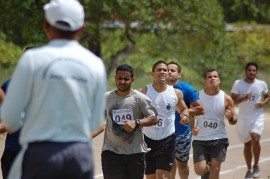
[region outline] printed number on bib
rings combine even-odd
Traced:
[[[129,109],[121,109],[113,110],[113,119],[116,123],[120,125],[124,125],[123,119],[124,120],[131,120],[135,119],[133,117],[133,112],[131,108]]]
[[[218,124],[216,123],[218,122],[214,122],[208,120],[204,121],[203,125],[205,127],[203,128],[216,129]]]
[[[158,118],[157,123],[157,124],[153,126],[159,128],[165,127],[164,126],[164,122],[163,118],[162,118],[159,116],[157,116],[157,120]]]

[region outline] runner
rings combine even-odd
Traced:
[[[117,89],[106,93],[107,102],[106,109],[106,124],[104,137],[104,141],[102,149],[102,167],[104,179],[143,179],[145,166],[144,160],[145,152],[149,151],[145,144],[142,129],[145,127],[153,125],[157,123],[157,117],[156,119],[157,112],[150,99],[146,96],[138,91],[131,88],[131,86],[135,79],[133,70],[131,66],[125,64],[120,66],[116,69],[115,82]]]
[[[253,177],[256,178],[260,177],[259,162],[260,154],[261,150],[260,141],[264,126],[264,118],[263,107],[268,103],[270,99],[268,91],[268,87],[265,82],[256,78],[256,76],[258,69],[258,65],[254,62],[248,62],[245,69],[246,76],[244,79],[236,80],[231,90],[231,95],[233,100],[235,104],[239,104],[239,120],[236,126],[238,136],[241,142],[244,143],[244,155],[247,167],[247,170],[245,178],[248,179]],[[253,170],[252,169],[252,159],[254,159]]]
[[[181,91],[173,88],[173,87],[166,84],[166,81],[168,77],[168,67],[166,62],[162,61],[158,61],[153,65],[152,69],[152,73],[153,83],[148,85],[140,90],[140,91],[148,96],[153,102],[158,112],[158,122],[156,125],[142,129],[145,135],[145,141],[147,145],[152,150],[146,154],[146,169],[145,173],[147,179],[164,178],[169,178],[171,169],[173,164],[175,153],[175,129],[174,124],[175,118],[175,114],[176,108],[181,116],[181,123],[186,124],[190,122],[189,117],[188,109],[183,99],[183,95]]]
[[[193,143],[192,141],[193,153],[194,169],[197,175],[203,175],[209,171],[209,178],[214,179],[218,179],[221,166],[221,163],[225,161],[226,156],[227,148],[229,144],[227,132],[225,127],[226,120],[230,123],[228,124],[234,125],[237,121],[237,117],[236,113],[234,109],[234,104],[232,99],[219,88],[220,81],[218,72],[213,69],[206,71],[204,78],[205,89],[199,91],[199,95],[204,107],[204,115],[198,116],[197,125],[195,126],[199,129],[197,135],[193,136]],[[225,121],[224,117],[224,115],[226,119]]]

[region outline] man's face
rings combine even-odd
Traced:
[[[157,65],[153,72],[152,71],[152,76],[155,82],[156,81],[165,81],[165,83],[168,77],[168,68],[166,64],[160,63],[162,64]]]
[[[217,71],[212,71],[214,72],[209,72],[206,74],[205,83],[206,86],[212,88],[210,87],[215,87],[219,86],[220,82],[219,76]]]
[[[116,73],[115,78],[115,82],[117,89],[121,92],[126,92],[131,88],[131,84],[132,84],[135,78],[131,76],[130,72],[126,71],[122,71],[120,70]]]
[[[178,68],[177,65],[173,64],[169,64],[168,67],[168,81],[170,82],[174,82],[178,80],[181,75],[182,74],[178,72]]]
[[[246,78],[249,80],[254,80],[256,78],[257,70],[255,66],[251,65],[247,68],[246,73]]]

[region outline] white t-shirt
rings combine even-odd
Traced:
[[[178,102],[178,99],[175,93],[173,86],[171,86],[167,85],[167,90],[161,93],[157,92],[153,87],[151,83],[150,85],[147,85],[147,91],[146,95],[151,99],[154,104],[154,105],[158,112],[158,117],[157,115],[158,122],[156,125],[148,127],[144,127],[143,129],[143,133],[148,137],[154,140],[160,140],[165,138],[173,134],[174,134],[175,130],[174,124],[175,120],[175,116],[176,106]]]
[[[239,104],[239,112],[238,116],[239,120],[242,120],[247,118],[251,120],[249,121],[256,120],[257,118],[261,118],[265,115],[263,113],[263,108],[258,108],[260,109],[255,108],[255,104],[261,101],[262,97],[262,95],[266,94],[268,92],[268,88],[266,83],[264,81],[256,79],[255,80],[254,82],[250,84],[245,82],[244,79],[240,79],[235,81],[231,90],[231,93],[238,94],[240,98],[244,96],[248,93],[252,93],[252,96],[250,100],[244,101]]]

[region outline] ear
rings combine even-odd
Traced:
[[[179,78],[181,78],[182,74],[181,72],[179,73],[178,74]]]
[[[132,78],[132,84],[135,80],[135,77]]]
[[[45,21],[43,23],[43,28],[48,38],[50,39],[51,35],[50,36],[51,27],[49,23]]]
[[[85,24],[83,24],[83,25],[79,30],[77,34],[80,35],[84,33],[86,28]]]

